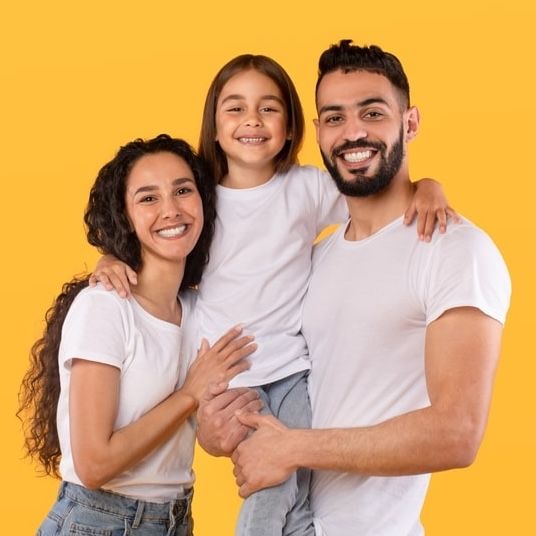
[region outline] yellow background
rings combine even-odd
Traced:
[[[42,316],[64,281],[94,265],[97,255],[86,243],[81,219],[87,195],[99,167],[127,140],[168,132],[196,144],[205,91],[218,68],[234,55],[247,52],[268,54],[284,65],[294,80],[304,104],[309,131],[300,161],[320,164],[311,126],[317,58],[323,49],[342,38],[352,38],[358,43],[376,43],[397,54],[404,63],[422,119],[422,130],[411,149],[412,177],[433,176],[443,181],[453,206],[488,231],[503,252],[512,274],[514,290],[487,434],[475,466],[434,476],[422,517],[430,535],[530,534],[534,529],[534,482],[536,478],[534,310],[536,298],[534,278],[535,211],[534,134],[536,119],[534,71],[536,8],[531,0],[452,0],[443,4],[416,0],[293,2],[289,0],[197,2],[145,2],[13,2],[0,8],[0,160],[2,256],[0,280],[2,312],[1,437],[1,534],[31,535],[55,497],[56,481],[38,477],[22,455],[19,422],[15,419],[17,386],[27,365],[27,351],[42,329]],[[196,536],[231,535],[238,502],[228,462],[197,453]]]

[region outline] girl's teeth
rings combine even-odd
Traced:
[[[174,237],[184,233],[184,232],[186,228],[185,224],[174,228],[164,229],[163,229],[157,232],[160,236],[165,237]]]
[[[354,163],[360,162],[368,159],[372,156],[372,152],[369,150],[365,151],[357,152],[344,153],[343,156],[344,160],[349,162]]]
[[[250,138],[252,137],[245,138],[247,137],[242,137],[238,139],[240,140],[238,141],[245,143],[260,143],[266,139],[262,137]]]

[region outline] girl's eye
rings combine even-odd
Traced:
[[[156,200],[155,196],[149,195],[146,196],[142,197],[140,200],[141,203],[150,203]]]
[[[238,106],[234,106],[227,109],[228,112],[239,112],[243,109],[242,108]]]
[[[276,109],[271,107],[264,107],[259,110],[262,112],[266,112],[268,113],[272,112],[276,112],[280,111]]]

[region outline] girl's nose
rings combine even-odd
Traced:
[[[254,112],[250,112],[246,118],[245,125],[247,126],[254,127],[258,127],[262,125],[262,121],[260,116],[256,111]]]

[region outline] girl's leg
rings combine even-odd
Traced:
[[[314,536],[314,529],[308,497],[310,478],[310,471],[301,469],[285,482],[277,486],[259,491],[246,499],[241,509],[236,530],[236,536]],[[306,380],[307,372],[302,372],[257,389],[265,405],[263,413],[272,413],[288,426],[296,428],[307,428],[311,426],[311,413]]]

